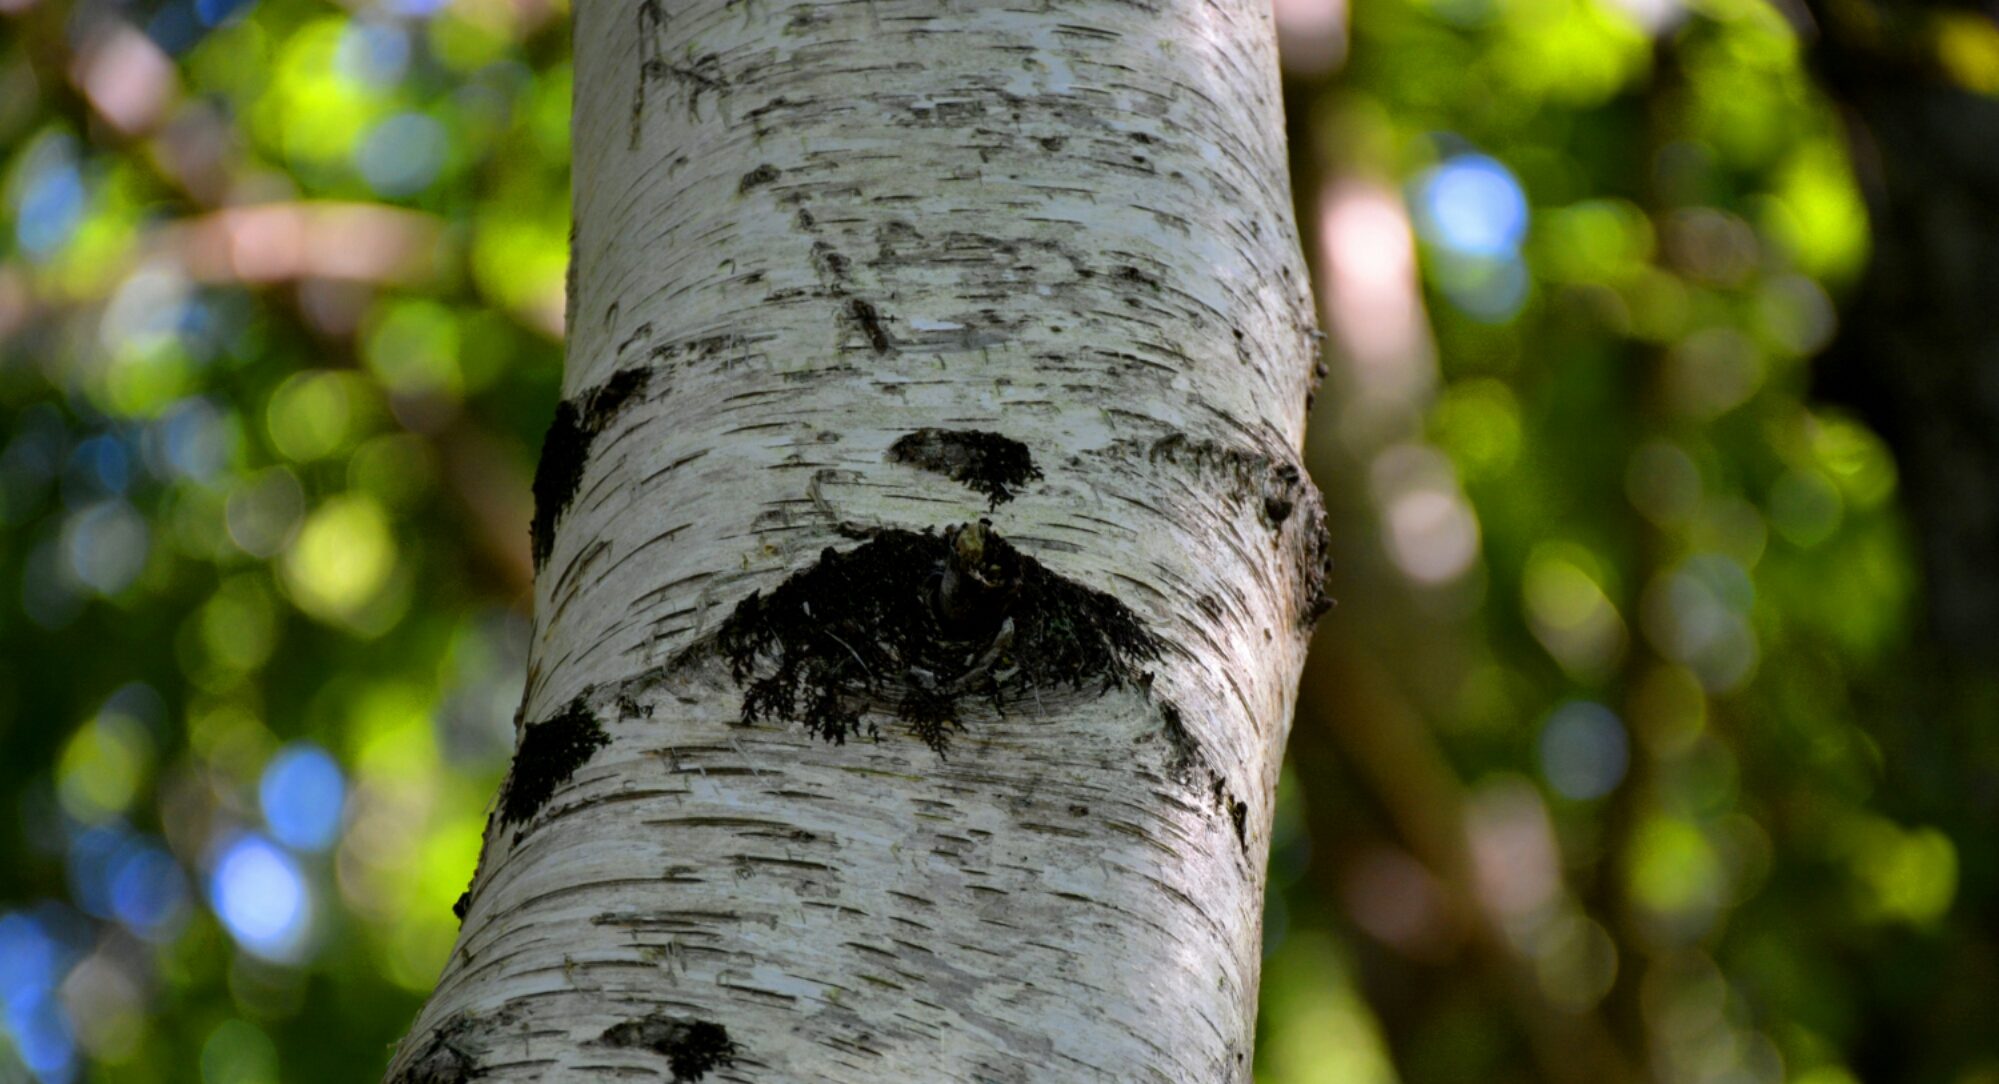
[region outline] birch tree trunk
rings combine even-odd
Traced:
[[[535,481],[536,628],[515,764],[492,813],[454,955],[388,1073],[392,1081],[639,1079],[750,1081],[1241,1081],[1249,1079],[1270,806],[1309,626],[1324,605],[1324,512],[1298,461],[1317,343],[1290,207],[1272,30],[1263,0],[866,1],[583,0],[576,7],[575,231],[566,389]]]

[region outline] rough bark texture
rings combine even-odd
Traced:
[[[392,1081],[572,1079],[590,1075],[717,1081],[1247,1081],[1270,803],[1309,625],[1323,606],[1324,514],[1298,463],[1316,340],[1287,190],[1269,8],[1257,0],[1065,0],[1020,4],[583,1],[577,6],[576,216],[569,371],[536,486],[537,620],[519,756],[489,826],[457,950],[388,1074]]]

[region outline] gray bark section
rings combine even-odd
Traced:
[[[390,1071],[391,1080],[638,1078],[779,1081],[1248,1080],[1269,808],[1309,625],[1323,603],[1323,514],[1297,463],[1316,340],[1287,191],[1269,9],[1253,0],[940,5],[935,3],[583,3],[577,8],[576,241],[567,398],[536,486],[543,537],[523,746],[467,899],[460,944]],[[943,757],[873,704],[880,740],[820,741],[792,722],[742,726],[743,689],[713,645],[738,604],[885,530],[941,530],[979,519],[1064,582],[1115,596],[1164,646],[1137,683],[1010,687],[1003,714],[971,697]],[[1007,502],[894,446],[916,431],[969,432],[1008,471]],[[1008,630],[978,665],[1004,670]]]

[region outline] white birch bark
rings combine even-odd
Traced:
[[[391,1081],[634,1079],[745,1081],[1248,1081],[1269,811],[1306,638],[1323,587],[1323,514],[1297,460],[1317,345],[1291,211],[1270,14],[1262,0],[644,0],[580,0],[576,8],[575,235],[567,399],[569,469],[553,434],[537,484],[543,561],[520,757],[488,831],[456,950],[390,1070]],[[828,548],[851,554],[882,530],[941,531],[980,519],[1056,576],[1119,599],[1163,646],[1121,689],[1012,679],[1003,713],[968,695],[946,756],[911,735],[886,699],[861,703],[880,732],[833,744],[786,718],[743,724],[745,690],[713,647],[740,601],[808,573]],[[920,429],[999,434],[1024,446],[1040,472],[1006,503],[888,453],[896,440]],[[602,729],[529,800],[548,736],[581,721]],[[1015,612],[981,666],[1013,669]],[[878,673],[881,656],[857,648],[885,689],[931,679]]]

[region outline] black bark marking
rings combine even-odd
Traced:
[[[593,440],[631,400],[643,393],[650,379],[650,370],[633,368],[619,371],[600,387],[559,403],[545,438],[532,485],[535,507],[530,526],[532,559],[537,572],[545,565],[553,549],[555,529],[579,489]]]
[[[1294,502],[1289,496],[1272,494],[1266,494],[1264,498],[1263,511],[1264,518],[1273,528],[1280,527],[1295,507]]]
[[[647,85],[661,59],[658,35],[667,26],[668,19],[657,0],[641,0],[636,13],[640,53],[640,70],[630,110],[628,145],[630,150],[636,151],[640,147]]]
[[[1149,460],[1187,463],[1222,475],[1234,483],[1231,496],[1258,502],[1258,509],[1268,527],[1279,529],[1311,487],[1298,463],[1247,449],[1222,445],[1211,441],[1196,441],[1183,434],[1175,434],[1156,441],[1145,451]]]
[[[1248,809],[1247,803],[1236,797],[1229,789],[1224,778],[1218,774],[1214,774],[1211,779],[1211,794],[1218,810],[1226,814],[1232,823],[1239,846],[1246,850],[1248,845],[1246,820]]]
[[[739,185],[739,194],[745,194],[760,186],[775,182],[781,175],[781,170],[765,162],[742,176]]]
[[[883,529],[846,553],[828,547],[813,566],[789,578],[765,596],[759,591],[742,600],[713,641],[744,693],[743,722],[796,720],[821,739],[842,745],[850,735],[879,736],[879,725],[863,721],[869,713],[892,715],[941,756],[952,729],[963,729],[959,704],[967,697],[982,697],[998,711],[1020,692],[1097,685],[1099,693],[1141,680],[1140,663],[1158,658],[1162,644],[1123,603],[1110,595],[1067,580],[1014,549],[983,520],[942,532]]]
[[[754,336],[737,333],[726,333],[664,343],[653,347],[647,355],[656,369],[697,361],[720,361],[725,369],[747,357],[755,346],[773,336],[767,334]]]
[[[990,510],[1012,499],[1020,486],[1043,477],[1025,444],[989,431],[924,428],[905,434],[891,445],[888,455],[892,461],[942,474],[988,497]]]
[[[500,822],[503,826],[527,823],[533,818],[563,784],[567,783],[595,752],[610,740],[580,694],[556,715],[547,720],[527,726],[499,800]]]
[[[850,263],[849,259],[825,241],[815,241],[812,246],[810,258],[816,274],[822,283],[833,296],[845,296],[845,289]],[[809,212],[801,210],[800,215],[809,219]]]
[[[566,510],[580,484],[593,434],[583,427],[581,413],[572,401],[564,400],[557,405],[554,417],[546,433],[532,486],[535,508],[530,527],[532,560],[537,572],[545,565],[552,551],[555,524]]]
[[[1317,395],[1329,373],[1329,367],[1324,357],[1323,345],[1327,337],[1325,333],[1315,326],[1311,326],[1306,332],[1313,364],[1304,407],[1308,413],[1315,404]]]
[[[1227,817],[1240,847],[1247,856],[1247,803],[1237,797],[1228,786],[1225,777],[1213,768],[1209,756],[1186,726],[1182,712],[1173,701],[1161,699],[1159,703],[1162,720],[1162,733],[1170,749],[1167,771],[1170,777],[1186,785],[1195,786],[1199,773],[1205,772],[1208,780],[1208,793],[1217,812]]]
[[[681,1019],[662,1013],[654,1013],[614,1025],[601,1034],[600,1041],[611,1046],[626,1048],[637,1047],[647,1049],[666,1057],[675,1082],[699,1082],[712,1070],[732,1066],[740,1050],[723,1025],[707,1021]]]
[[[1328,591],[1334,563],[1331,547],[1331,533],[1327,524],[1326,514],[1314,488],[1313,512],[1305,526],[1301,562],[1301,620],[1307,627],[1335,606],[1336,601]]]
[[[811,32],[832,20],[834,14],[821,6],[801,6],[795,9],[785,28],[786,34],[797,34]]]
[[[634,329],[632,334],[618,344],[615,355],[621,358],[635,346],[650,339],[654,331],[652,322],[646,322]],[[606,323],[607,327],[614,323],[618,307],[614,302],[606,314]]]
[[[484,1052],[486,1045],[482,1038],[484,1028],[473,1014],[462,1013],[452,1017],[429,1034],[419,1055],[406,1064],[387,1084],[464,1084],[487,1074],[478,1064],[477,1055]],[[504,1013],[499,1019],[505,1022]]]
[[[645,61],[641,70],[641,85],[648,79],[670,79],[679,84],[685,94],[689,121],[699,122],[699,102],[703,93],[713,93],[718,100],[718,109],[726,115],[726,107],[720,104],[731,87],[721,68],[719,54],[707,53],[684,64],[670,64],[658,57]]]
[[[1172,751],[1172,757],[1168,765],[1169,772],[1177,778],[1185,778],[1196,765],[1205,761],[1205,757],[1197,742],[1186,728],[1182,715],[1177,705],[1170,701],[1162,701],[1160,705],[1164,735]]]
[[[851,314],[860,325],[875,353],[884,355],[890,348],[891,343],[882,325],[878,312],[872,304],[859,298],[850,299],[849,309]]]
[[[1113,280],[1142,287],[1154,292],[1160,291],[1162,287],[1159,278],[1134,266],[1124,265],[1114,269],[1111,275]]]

